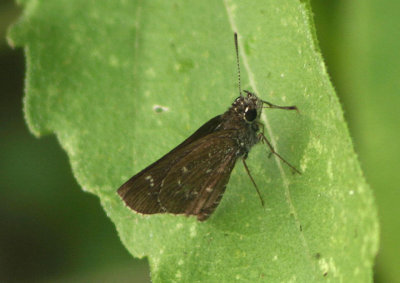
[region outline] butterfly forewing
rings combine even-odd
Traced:
[[[158,194],[160,189],[160,185],[164,175],[165,176],[171,165],[169,160],[163,158],[148,167],[130,179],[118,189],[118,193],[127,205],[132,209],[138,212],[148,214],[159,213],[163,212],[158,201]]]
[[[168,212],[160,206],[158,195],[160,191],[162,182],[171,168],[196,147],[189,146],[202,138],[214,132],[216,128],[220,125],[221,120],[221,116],[216,116],[207,122],[183,142],[160,159],[149,166],[131,178],[118,189],[118,193],[127,205],[132,209],[138,212],[146,214],[150,214]]]

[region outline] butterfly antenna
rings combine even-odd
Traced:
[[[242,96],[241,84],[240,67],[239,57],[238,44],[238,37],[236,31],[234,34],[234,38],[236,53],[237,67],[238,81],[239,95]]]

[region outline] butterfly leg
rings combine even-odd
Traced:
[[[262,100],[261,100],[263,104],[264,104],[268,105],[262,108],[266,108],[274,109],[291,110],[296,110],[299,114],[299,111],[297,107],[295,106],[283,106],[275,105],[269,102]]]
[[[265,128],[264,124],[258,121],[257,124],[260,128],[261,126],[261,132],[258,137],[259,141],[260,141],[264,142],[261,137],[262,136],[264,136],[265,138],[264,132]],[[268,158],[271,158],[272,154],[273,154],[271,150],[268,155]]]
[[[244,167],[252,182],[254,186],[255,187],[261,202],[261,205],[264,206],[264,201],[258,188],[258,187],[255,182],[251,174],[250,175],[250,171],[245,161],[245,158],[248,156],[246,156],[242,158],[242,160]]]
[[[270,150],[272,154],[273,154],[276,156],[283,162],[287,165],[295,172],[299,174],[301,174],[302,173],[287,161],[279,154],[276,152],[272,145],[265,136],[264,133],[259,133],[259,138],[262,142],[266,143]]]

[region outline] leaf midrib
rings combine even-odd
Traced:
[[[289,181],[283,169],[281,160],[276,156],[274,156],[277,165],[281,176],[283,185],[285,190],[285,197],[288,204],[290,212],[294,217],[296,225],[296,230],[298,230],[300,239],[304,248],[304,252],[309,261],[309,262],[312,267],[316,275],[317,273],[316,267],[312,260],[312,256],[310,251],[309,246],[305,238],[304,233],[298,228],[302,226],[301,225],[296,209],[292,201],[289,186]],[[255,79],[254,78],[254,74],[251,69],[246,55],[244,51],[243,52],[244,48],[241,40],[238,40],[239,53],[248,76],[250,85],[257,95],[259,93],[257,88]],[[261,117],[262,121],[263,121],[270,139],[270,141],[275,150],[278,151],[276,140],[273,133],[272,128],[270,124],[267,116],[264,111]],[[237,32],[239,36],[240,33],[234,21],[231,10],[227,2],[227,0],[223,0],[224,6],[225,6],[230,26],[233,32]]]

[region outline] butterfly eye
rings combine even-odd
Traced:
[[[255,109],[247,109],[247,111],[245,113],[245,117],[246,121],[251,122],[255,120],[257,116],[257,110]]]

